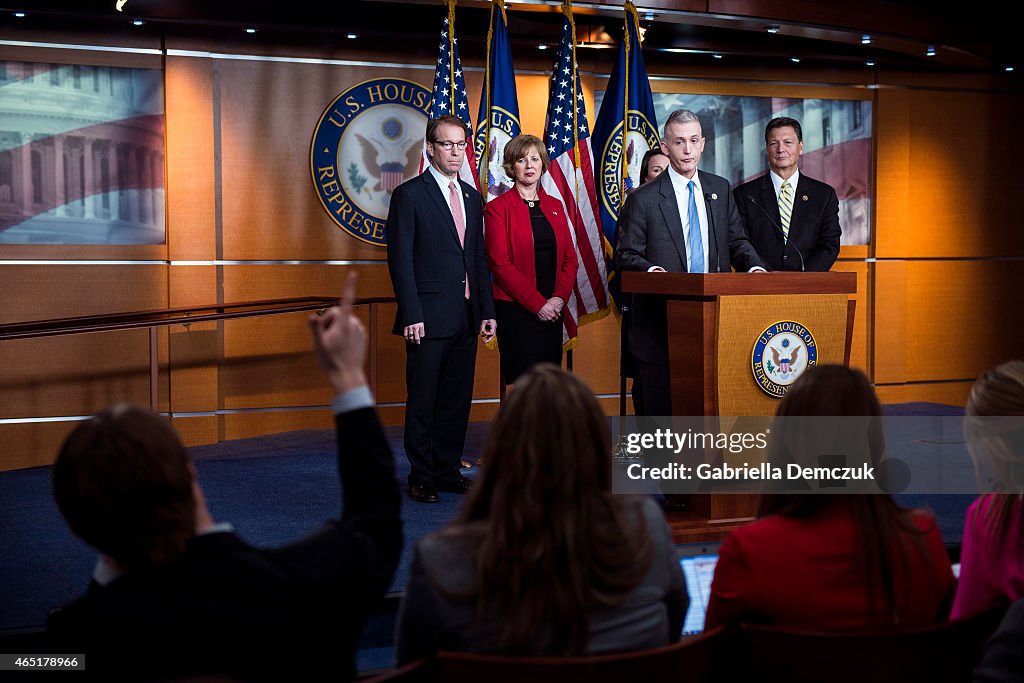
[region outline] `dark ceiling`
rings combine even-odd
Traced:
[[[646,30],[645,55],[650,72],[677,71],[680,65],[725,64],[754,68],[821,68],[839,70],[889,69],[926,72],[1005,74],[1006,66],[1019,66],[1024,50],[1012,19],[1017,1],[986,0],[968,16],[962,3],[878,0],[851,2],[816,2],[812,0],[714,0],[688,1],[653,0],[637,3],[642,25]],[[435,56],[437,31],[444,10],[441,1],[350,0],[346,2],[273,2],[233,0],[127,0],[121,13],[115,10],[115,0],[0,0],[0,34],[11,38],[24,29],[183,36],[235,42],[244,38],[257,45],[278,44],[388,52],[397,58],[428,62]],[[540,45],[555,46],[560,38],[561,18],[558,1],[505,0],[514,56],[543,58]],[[590,44],[617,45],[623,29],[621,1],[574,2],[578,41]],[[484,55],[490,3],[483,0],[461,0],[457,10],[457,26],[464,61],[474,64]],[[596,71],[611,64],[614,50],[587,48],[590,68]],[[780,28],[774,35],[765,29],[772,24]],[[257,28],[257,33],[246,36],[244,28]],[[926,56],[927,47],[934,46],[935,56]],[[144,20],[143,26],[132,26],[131,20]]]

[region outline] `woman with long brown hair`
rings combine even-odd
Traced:
[[[559,656],[647,648],[678,640],[688,597],[665,519],[653,501],[611,494],[611,448],[608,421],[588,388],[581,381],[550,364],[541,364],[526,372],[493,423],[483,451],[484,464],[458,518],[444,530],[421,539],[415,547],[409,583],[398,618],[397,659],[403,663],[444,650]]]
[[[933,516],[922,511],[901,508],[889,494],[824,494],[805,493],[764,495],[757,521],[732,532],[721,544],[706,619],[706,628],[723,623],[756,622],[816,630],[923,626],[944,619],[955,587],[951,566]],[[816,450],[812,453],[789,453],[798,458],[846,451],[852,437],[864,442],[864,457],[878,464],[885,445],[880,426],[881,408],[871,384],[861,371],[837,365],[810,367],[779,403],[777,417],[829,417],[829,423],[817,427],[809,439],[805,424],[798,427],[799,433],[774,435],[768,458],[781,440]]]
[[[1008,604],[1024,596],[1024,510],[1024,361],[1017,360],[1006,363],[982,375],[971,388],[965,410],[965,434],[968,447],[983,487],[996,492],[985,494],[972,503],[967,512],[961,555],[961,572],[952,617],[968,616],[999,604]]]

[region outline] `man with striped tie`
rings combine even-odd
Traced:
[[[770,270],[826,272],[830,269],[839,253],[841,232],[837,194],[830,185],[811,178],[799,171],[798,162],[804,148],[801,125],[797,120],[789,117],[777,117],[768,122],[765,132],[766,151],[770,168],[768,174],[735,188],[736,203],[751,242],[761,259]]]

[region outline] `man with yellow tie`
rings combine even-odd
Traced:
[[[799,171],[798,162],[804,148],[801,125],[798,120],[788,117],[777,117],[768,122],[765,132],[766,151],[770,168],[768,174],[737,187],[734,192],[737,206],[751,243],[769,270],[823,272],[830,270],[839,252],[841,232],[837,194],[830,185],[811,178]]]

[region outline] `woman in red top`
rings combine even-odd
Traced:
[[[485,212],[485,239],[490,268],[494,275],[493,291],[495,302],[502,375],[506,383],[513,383],[526,370],[537,363],[548,362],[561,365],[563,308],[574,286],[578,267],[576,252],[562,204],[541,190],[540,181],[549,164],[543,143],[535,136],[519,135],[504,147],[503,169],[514,182],[513,188],[488,203]]]
[[[766,623],[796,629],[829,630],[928,626],[946,618],[956,584],[940,533],[930,513],[902,508],[888,494],[874,494],[779,494],[763,496],[758,521],[731,532],[721,544],[706,617],[706,627],[739,622]],[[873,389],[864,373],[838,365],[810,367],[780,402],[776,416],[822,416],[837,421],[827,423],[815,448],[827,448],[829,438],[835,446],[852,436],[866,440],[875,464],[885,448],[879,420],[860,421],[854,435],[848,428],[858,422],[840,422],[843,416],[881,417],[881,408]],[[773,426],[772,441],[780,438],[776,428],[785,429],[778,423]],[[794,428],[806,431],[808,422],[804,421]]]

